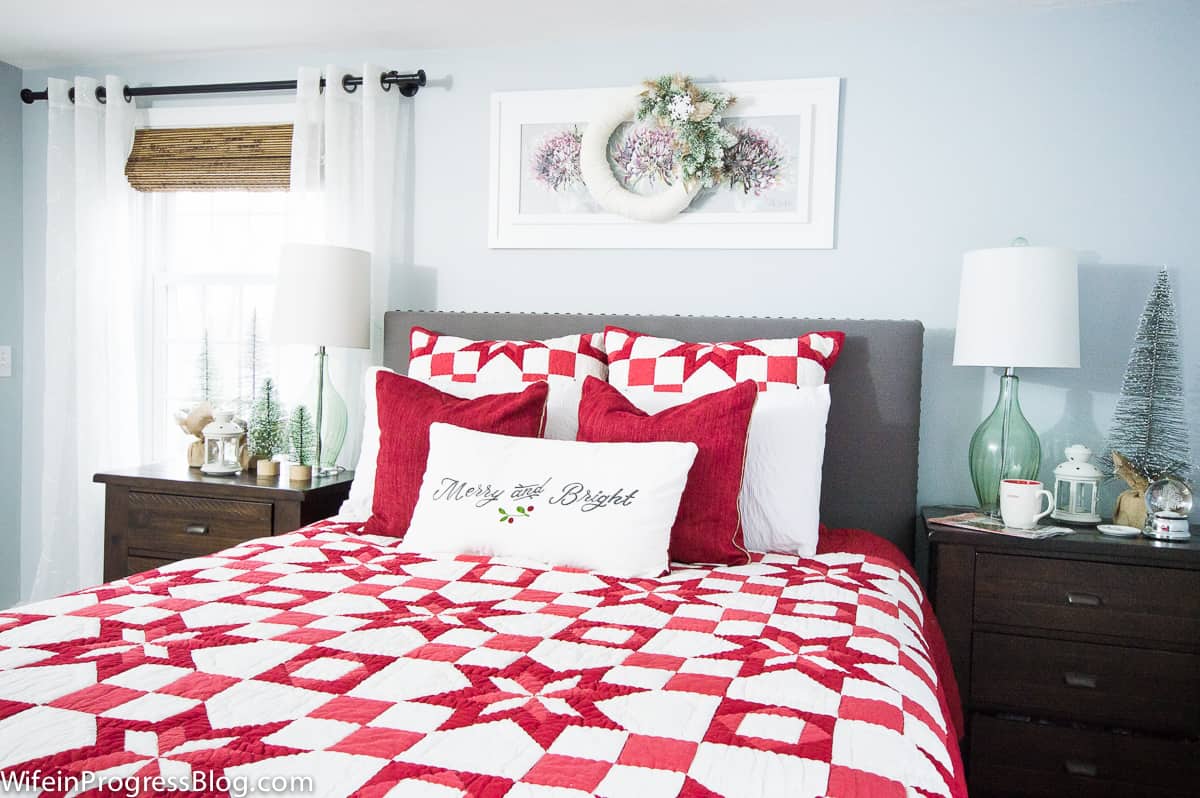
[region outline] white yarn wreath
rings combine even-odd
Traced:
[[[640,195],[623,188],[614,176],[607,156],[609,139],[619,125],[635,116],[639,103],[641,86],[632,89],[629,97],[616,100],[596,114],[588,123],[581,139],[580,166],[583,179],[588,191],[601,207],[608,211],[639,221],[662,222],[670,220],[687,207],[698,192],[699,187],[688,188],[681,176],[677,173],[674,181],[666,191],[652,195]]]

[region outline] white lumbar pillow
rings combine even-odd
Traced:
[[[585,569],[622,577],[655,577],[667,570],[670,533],[689,471],[699,449],[692,443],[591,443],[515,437],[472,431],[441,422],[430,426],[430,449],[424,478],[411,523],[401,546],[402,550],[428,554],[469,554],[516,558]]]
[[[817,550],[822,471],[830,396],[828,384],[759,392],[750,421],[742,486],[739,499],[745,544],[750,551],[768,551],[810,556]],[[654,413],[692,398],[665,392],[622,391],[641,410]]]

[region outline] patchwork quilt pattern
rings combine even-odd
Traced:
[[[757,555],[750,565],[677,569],[658,579],[624,579],[484,557],[437,558],[398,552],[395,539],[360,535],[359,526],[325,522],[288,535],[251,541],[212,557],[193,559],[89,590],[0,613],[0,777],[92,773],[108,779],[172,776],[209,784],[225,779],[307,775],[313,795],[550,796],[966,796],[956,738],[923,625],[923,597],[910,574],[883,558],[844,552],[814,556]],[[226,794],[213,788],[189,794]]]

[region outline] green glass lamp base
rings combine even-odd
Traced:
[[[348,409],[344,400],[335,388],[331,380],[328,367],[328,359],[322,347],[315,357],[316,363],[314,376],[305,393],[307,406],[314,414],[320,406],[319,418],[320,452],[320,463],[314,464],[316,473],[324,475],[337,472],[337,460],[344,445],[348,426]]]
[[[1036,432],[1022,414],[1018,399],[1019,379],[1009,371],[1001,379],[1000,394],[995,408],[976,430],[970,442],[969,453],[970,474],[979,503],[980,511],[998,517],[1000,484],[1003,479],[1037,479],[1041,458],[1041,442]]]

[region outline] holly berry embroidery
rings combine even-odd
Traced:
[[[500,516],[499,522],[514,523],[515,519],[520,518],[528,518],[535,508],[531,505],[522,507],[520,506],[515,507],[515,511],[511,514],[501,507],[498,509]]]

